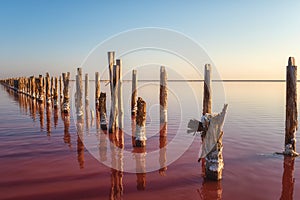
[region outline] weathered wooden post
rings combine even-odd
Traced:
[[[31,81],[31,97],[34,99],[36,96],[36,92],[35,94],[36,89],[35,86],[36,88],[35,77],[33,76],[30,77]]]
[[[89,77],[87,73],[85,75],[85,103],[89,103]]]
[[[46,101],[47,105],[50,105],[51,103],[51,83],[49,73],[46,73],[46,78],[45,76],[46,84]]]
[[[297,66],[295,66],[295,61],[294,57],[289,57],[287,69],[286,74],[286,119],[285,140],[285,149],[283,153],[286,155],[294,156],[298,156],[299,155],[296,151],[296,132],[298,127],[297,112]]]
[[[101,91],[99,99],[99,104],[100,120],[100,125],[102,130],[107,130],[107,121],[106,106],[106,93],[102,93]]]
[[[131,110],[132,116],[135,116],[136,115],[137,107],[137,72],[136,70],[132,70],[132,89],[131,104]]]
[[[166,150],[167,140],[167,127],[165,122],[163,126],[160,125],[160,130],[159,147],[159,160],[160,166],[159,173],[161,176],[165,176],[165,173],[167,169],[167,164],[166,166],[167,158]]]
[[[96,107],[97,109],[99,105],[100,89],[100,79],[99,72],[95,72],[95,101]]]
[[[207,113],[211,113],[212,111],[212,98],[211,81],[211,65],[209,64],[205,64],[205,68],[204,73],[205,74],[204,85],[203,103],[203,113],[201,114],[205,115]]]
[[[137,104],[137,108],[136,125],[136,130],[135,135],[136,133],[135,146],[138,147],[145,147],[146,145],[146,139],[147,141],[146,134],[146,102],[140,97],[138,97]]]
[[[111,108],[109,124],[109,132],[111,133],[115,131],[119,126],[118,125],[118,80],[119,82],[118,70],[119,66],[118,65],[114,65],[112,74],[113,80],[111,81],[112,85],[112,89],[111,104]]]
[[[38,88],[39,92],[39,99],[37,99],[41,102],[45,101],[44,100],[44,93],[43,80],[43,76],[41,75],[39,75],[39,84]]]
[[[115,52],[108,52],[108,56],[109,72],[110,86],[111,96],[113,96],[113,74],[114,68],[113,70],[115,63]]]
[[[62,103],[63,95],[63,83],[62,76],[59,76],[59,86],[60,90],[59,88],[60,94],[60,100]]]
[[[51,98],[53,98],[54,88],[54,79],[52,75],[51,79],[51,83],[50,92]]]
[[[166,123],[167,121],[167,74],[164,66],[161,66],[160,71],[160,122],[162,123]]]
[[[79,116],[79,118],[83,117],[83,104],[82,100],[83,92],[82,75],[82,68],[77,68],[76,85],[76,94],[75,98],[76,104],[75,102],[76,108],[77,119]]]
[[[63,112],[68,113],[70,112],[70,105],[69,88],[70,72],[66,72],[68,73],[62,73],[64,87],[63,92],[64,97],[63,100]]]
[[[53,94],[54,108],[57,108],[59,104],[58,101],[58,79],[59,78],[55,77],[54,82]]]
[[[124,116],[123,99],[123,95],[122,91],[123,87],[122,84],[123,84],[122,77],[122,61],[119,59],[116,60],[116,64],[118,67],[118,72],[119,81],[117,82],[118,86],[118,122],[119,120],[118,124],[120,129],[123,129],[124,120]]]

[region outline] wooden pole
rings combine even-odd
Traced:
[[[118,70],[119,66],[118,65],[114,65],[113,68],[112,76],[113,80],[111,80],[112,86],[111,106],[110,118],[109,123],[109,132],[111,133],[115,131],[119,126],[118,125],[118,84],[119,78],[118,73],[119,75]]]
[[[167,121],[167,74],[164,66],[161,66],[160,71],[160,122],[162,123],[166,123]]]
[[[39,75],[39,84],[38,88],[39,92],[39,99],[37,99],[41,102],[45,101],[44,100],[44,93],[43,80],[43,76],[41,75]]]
[[[122,61],[119,59],[116,60],[116,64],[118,67],[118,72],[119,81],[117,82],[118,86],[118,122],[119,120],[118,124],[120,129],[123,129],[124,120],[124,116],[123,99],[123,95],[122,91],[123,87],[122,86],[123,83],[122,78]]]
[[[99,105],[100,89],[100,79],[99,72],[95,72],[95,99],[96,109]]]
[[[60,90],[59,88],[60,94],[60,98],[62,103],[63,95],[63,83],[62,76],[59,76],[59,86]]]
[[[36,96],[36,92],[35,94],[36,89],[35,88],[36,84],[35,81],[35,77],[33,76],[30,77],[31,81],[31,97],[34,99]]]
[[[64,97],[63,100],[63,112],[65,113],[69,113],[70,111],[70,105],[69,88],[70,72],[66,72],[68,73],[62,73],[64,87],[63,92]]]
[[[100,120],[100,125],[102,130],[107,130],[107,121],[106,106],[106,93],[102,93],[101,91],[99,99],[99,104]]]
[[[211,81],[211,65],[209,64],[205,64],[205,68],[204,72],[205,76],[204,83],[204,87],[203,104],[203,113],[201,114],[205,115],[207,113],[211,113],[212,111],[212,98]]]
[[[135,116],[136,115],[137,107],[137,72],[136,70],[132,70],[132,89],[131,104],[131,110],[132,116]]]
[[[135,146],[138,147],[145,147],[146,145],[146,139],[147,141],[146,134],[146,102],[140,97],[138,97],[137,104],[137,108],[136,125],[136,130],[135,135],[136,133]]]
[[[89,101],[89,77],[87,73],[85,75],[85,103],[88,103]]]
[[[82,68],[77,68],[76,85],[76,96],[75,98],[77,103],[76,104],[76,111],[77,117],[81,118],[82,116],[83,118],[83,104],[82,100],[83,92],[82,75]]]
[[[46,78],[45,76],[46,84],[46,101],[47,105],[51,104],[51,83],[49,73],[46,73]]]
[[[59,78],[55,77],[54,82],[53,97],[54,104],[54,108],[57,108],[59,104],[58,101],[58,79]]]
[[[113,96],[113,71],[115,70],[113,70],[115,63],[115,52],[108,52],[108,58],[109,70],[110,86],[111,96]]]
[[[293,57],[289,57],[287,69],[286,74],[286,119],[285,140],[285,149],[284,154],[286,155],[295,156],[299,155],[296,152],[296,132],[298,127],[297,112],[297,66],[295,66],[295,60]]]

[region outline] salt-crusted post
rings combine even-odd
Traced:
[[[35,77],[33,76],[30,77],[31,83],[31,97],[34,99],[36,96],[35,90],[36,91],[35,87],[36,83],[35,82]]]
[[[136,125],[136,130],[135,135],[136,133],[135,146],[138,147],[145,147],[146,145],[146,139],[147,141],[146,134],[146,102],[140,97],[138,97],[137,104],[137,108]]]
[[[212,111],[212,98],[211,81],[211,74],[212,70],[211,69],[211,65],[209,64],[205,64],[204,75],[205,76],[204,81],[204,86],[203,103],[203,115],[205,115],[207,113],[211,113]]]
[[[62,73],[63,79],[64,88],[63,91],[64,98],[63,99],[63,112],[68,113],[69,113],[70,109],[70,104],[69,100],[70,102],[69,91],[69,86],[70,72],[66,72],[68,73]]]
[[[106,106],[106,93],[102,93],[101,91],[99,99],[99,104],[100,120],[100,125],[102,130],[107,130],[107,121]]]
[[[99,105],[100,89],[100,79],[99,72],[95,72],[95,99],[96,109]]]
[[[89,103],[89,77],[87,73],[85,75],[85,103]]]
[[[113,74],[114,68],[113,70],[115,63],[115,52],[108,52],[108,56],[109,72],[110,86],[111,96],[113,96]]]
[[[81,118],[82,116],[83,118],[83,104],[82,99],[83,93],[82,89],[83,91],[82,76],[82,68],[77,68],[76,85],[76,95],[75,99],[76,103],[76,111],[77,117]]]
[[[118,67],[118,73],[119,81],[117,82],[118,86],[118,122],[119,120],[118,124],[120,129],[123,129],[124,119],[124,113],[123,102],[122,83],[123,85],[122,76],[122,61],[119,59],[116,60],[116,64]]]
[[[49,73],[46,73],[46,78],[45,76],[46,80],[45,78],[46,82],[46,101],[47,105],[50,105],[51,103],[51,83]]]
[[[58,79],[59,78],[55,77],[54,81],[53,96],[54,108],[57,108],[59,104],[58,101]]]
[[[293,156],[297,156],[296,149],[296,132],[298,127],[297,112],[297,66],[295,66],[295,61],[294,57],[289,57],[287,69],[286,74],[286,117],[285,138],[285,149],[283,153],[286,155]]]
[[[136,115],[137,107],[137,72],[136,70],[132,70],[132,89],[131,104],[131,110],[132,116],[135,116]]]
[[[160,122],[162,123],[166,123],[167,121],[167,74],[164,66],[161,66],[160,71]]]

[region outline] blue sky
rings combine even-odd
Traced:
[[[76,67],[80,65],[89,52],[99,43],[120,32],[135,28],[150,27],[159,27],[171,29],[178,31],[192,38],[204,48],[217,67],[222,79],[285,79],[285,68],[289,56],[295,56],[297,64],[300,59],[300,1],[290,1],[269,0],[261,1],[133,1],[73,1],[63,0],[59,1],[47,0],[26,1],[0,0],[0,58],[1,78],[13,76],[24,76],[43,74],[47,71],[54,75],[67,71],[75,72]]]

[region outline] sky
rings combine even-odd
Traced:
[[[76,68],[81,65],[92,49],[102,42],[113,36],[125,31],[147,27],[156,27],[174,31],[186,36],[203,48],[216,67],[222,79],[265,79],[269,80],[280,79],[285,79],[285,69],[289,56],[294,56],[297,64],[300,59],[300,1],[265,0],[225,1],[217,0],[207,1],[174,1],[170,0],[162,1],[149,0],[137,1],[101,1],[51,0],[0,0],[0,67],[1,71],[0,78],[36,75],[48,72],[53,75],[58,75],[64,71],[70,71],[75,73]]]

